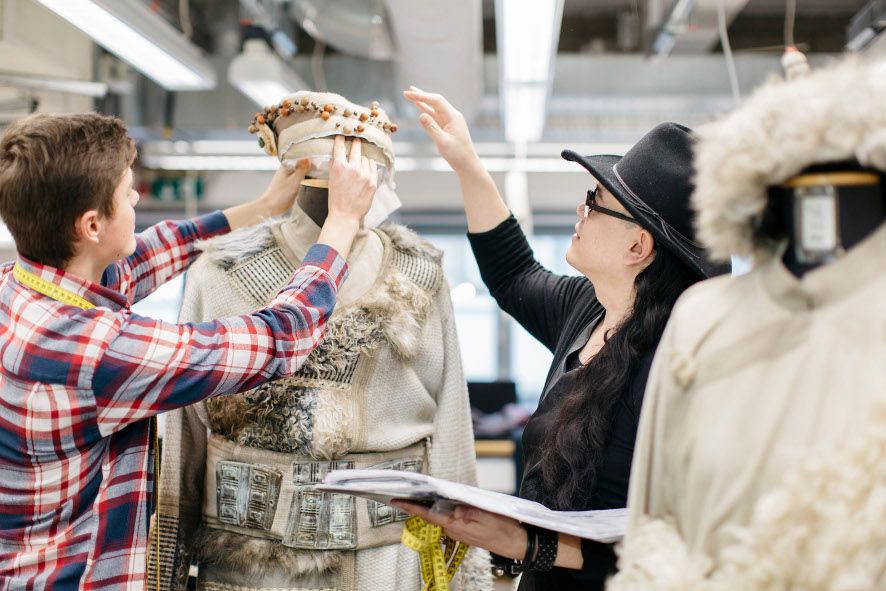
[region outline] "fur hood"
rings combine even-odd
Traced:
[[[697,129],[699,140],[696,146],[696,188],[693,198],[698,234],[713,259],[727,262],[731,254],[744,256],[757,255],[758,260],[771,254],[766,245],[754,242],[754,222],[763,211],[767,201],[767,186],[779,184],[813,164],[855,159],[864,165],[886,171],[886,63],[870,64],[851,57],[792,81],[772,80],[759,89],[738,109],[721,119]]]

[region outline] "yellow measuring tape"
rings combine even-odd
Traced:
[[[75,306],[84,309],[91,309],[95,307],[92,303],[82,297],[44,279],[30,272],[16,264],[13,269],[13,275],[20,283],[38,292],[64,304]]]
[[[95,305],[78,295],[36,275],[16,264],[13,269],[13,275],[21,284],[35,291],[62,303],[78,307],[82,309],[94,309]],[[151,420],[151,431],[153,435],[155,462],[155,479],[156,501],[155,520],[156,542],[156,590],[160,590],[160,544],[159,521],[160,492],[159,487],[159,447],[156,415]],[[146,577],[148,568],[148,555],[146,555]]]
[[[407,547],[418,552],[420,561],[422,579],[425,583],[423,591],[445,591],[449,590],[449,584],[462,562],[469,547],[464,544],[456,542],[443,534],[443,528],[438,525],[431,524],[419,517],[414,516],[406,521],[401,541]]]

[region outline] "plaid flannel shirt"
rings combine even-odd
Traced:
[[[150,294],[156,287],[185,270],[198,256],[194,241],[230,231],[221,211],[184,222],[163,222],[138,235],[136,253],[106,270],[101,286],[19,257],[18,263],[27,270],[98,305],[89,311],[63,304],[23,286],[13,276],[11,263],[0,269],[0,589],[143,589],[146,551],[154,475],[149,417],[219,394],[240,392],[296,371],[317,344],[334,305],[336,291],[346,275],[346,263],[331,247],[313,246],[291,280],[266,309],[213,322],[174,324],[139,316],[130,311],[130,305]]]

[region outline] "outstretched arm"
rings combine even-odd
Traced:
[[[483,232],[493,229],[509,217],[510,213],[493,180],[485,169],[476,152],[464,116],[441,95],[422,91],[413,86],[402,94],[420,110],[419,122],[434,142],[440,155],[445,159],[459,176],[469,232]]]

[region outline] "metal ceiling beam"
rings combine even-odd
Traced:
[[[649,54],[658,55],[707,53],[719,43],[718,16],[718,5],[723,3],[727,27],[747,4],[749,0],[648,0],[646,14],[647,18],[646,29],[649,40]]]

